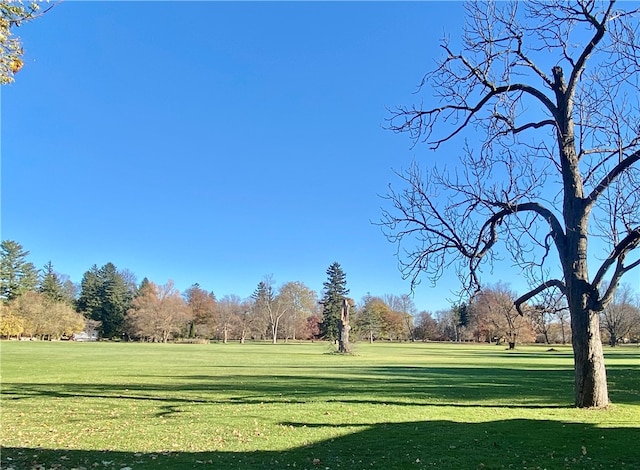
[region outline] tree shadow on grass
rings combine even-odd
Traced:
[[[75,468],[95,469],[184,469],[203,468],[226,469],[368,469],[372,468],[403,469],[449,468],[453,469],[544,468],[551,469],[640,468],[640,429],[636,427],[619,428],[602,428],[590,424],[542,420],[515,419],[477,423],[464,423],[448,421],[425,421],[377,424],[369,426],[343,425],[345,433],[339,437],[281,451],[230,452],[226,451],[144,453],[104,451],[28,448],[3,448],[1,468],[16,470],[38,468],[65,470]],[[281,423],[294,437],[301,427],[336,427],[331,424]],[[182,446],[187,447],[189,442],[182,442]]]
[[[558,398],[564,396],[565,404],[571,404],[572,373],[565,370],[532,370],[479,368],[388,367],[342,368],[338,371],[322,369],[275,375],[268,374],[244,375],[231,374],[219,375],[187,375],[176,377],[156,377],[154,382],[148,382],[149,376],[139,382],[115,383],[5,383],[2,390],[3,399],[18,400],[40,397],[65,398],[87,397],[136,399],[180,403],[271,403],[312,402],[334,400],[339,397],[347,403],[352,400],[401,404],[451,403],[505,400],[513,404],[520,401],[524,404],[535,402],[545,405],[558,404]]]
[[[241,404],[270,403],[304,403],[326,401],[342,401],[346,403],[380,403],[402,405],[474,405],[529,407],[556,407],[573,406],[573,371],[568,369],[519,369],[467,367],[420,367],[386,366],[380,367],[342,368],[338,371],[321,368],[303,373],[299,371],[271,375],[257,371],[256,375],[187,375],[176,377],[145,377],[136,382],[129,376],[126,383],[4,383],[2,389],[3,400],[22,400],[41,397],[49,397],[59,399],[80,397],[155,401],[166,404],[205,404],[218,403]],[[640,403],[640,376],[638,369],[617,367],[609,369],[609,378],[612,402],[631,404]]]

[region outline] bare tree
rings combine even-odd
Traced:
[[[216,324],[220,332],[223,343],[228,343],[230,334],[240,324],[240,315],[242,315],[245,309],[242,300],[236,295],[226,295],[217,303],[216,316]]]
[[[609,338],[609,343],[612,347],[617,345],[621,341],[629,337],[638,326],[640,322],[640,301],[638,296],[628,284],[623,284],[614,295],[614,299],[601,313],[601,318],[602,326]]]
[[[434,70],[423,78],[420,89],[436,93],[437,105],[401,106],[390,112],[390,129],[410,134],[415,143],[427,142],[434,151],[457,145],[462,149],[459,164],[450,168],[434,165],[423,174],[417,164],[398,172],[406,187],[399,192],[390,188],[387,197],[391,208],[384,210],[381,222],[390,241],[397,242],[405,276],[416,284],[423,273],[434,282],[452,265],[473,293],[480,285],[482,269],[497,259],[501,242],[530,282],[531,290],[515,301],[518,308],[542,291],[556,286],[566,297],[571,319],[575,377],[575,405],[579,407],[607,407],[609,401],[598,314],[610,303],[622,276],[640,264],[634,255],[640,243],[640,144],[637,100],[640,58],[637,12],[617,10],[614,0],[604,3],[587,0],[536,1],[501,3],[467,2],[467,17],[460,53],[446,39],[442,44],[444,55]],[[606,277],[610,279],[609,289],[599,289]],[[600,255],[596,270],[588,268]]]
[[[266,320],[273,345],[276,344],[279,331],[280,322],[283,316],[293,307],[286,296],[277,295],[273,289],[274,282],[272,276],[268,275],[258,285],[252,296],[254,303],[254,307],[259,314]]]
[[[254,308],[255,304],[252,299],[250,300],[245,300],[241,302],[237,317],[237,325],[239,340],[241,344],[245,343],[247,336],[250,336],[254,330],[257,319],[256,313]]]
[[[537,302],[527,310],[534,328],[537,334],[544,338],[545,343],[550,344],[553,340],[552,336],[556,326],[555,319],[559,320],[559,324],[561,331],[561,341],[564,345],[566,341],[566,318],[567,309],[566,302],[564,297],[557,288],[553,288],[542,291],[536,298]]]

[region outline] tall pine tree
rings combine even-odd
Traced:
[[[346,286],[346,276],[339,263],[335,262],[327,269],[328,280],[324,283],[323,296],[321,302],[323,309],[323,319],[320,325],[320,333],[323,338],[334,341],[339,337],[338,323],[340,319],[343,302],[349,292]]]
[[[99,268],[95,265],[84,274],[81,284],[81,292],[77,304],[78,310],[87,317],[101,322],[101,331],[102,337],[111,338],[119,336],[123,331],[125,315],[131,305],[133,294],[125,279],[112,263],[108,263]]]
[[[10,301],[29,291],[34,291],[38,282],[38,274],[34,264],[25,260],[30,251],[25,251],[22,245],[12,240],[3,240],[0,245],[0,297],[6,302]]]
[[[70,281],[64,281],[61,275],[54,271],[52,262],[50,260],[44,267],[41,273],[41,278],[37,290],[50,300],[57,302],[63,302],[69,305],[72,305],[74,300],[73,285]]]

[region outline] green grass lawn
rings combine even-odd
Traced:
[[[500,346],[435,344],[357,344],[353,355],[335,355],[328,343],[195,345],[122,343],[2,342],[1,347],[2,398],[1,465],[3,469],[227,469],[343,469],[512,468],[517,469],[640,468],[640,347],[605,349],[612,405],[607,411],[573,409],[572,353],[570,347],[521,347],[511,352]]]

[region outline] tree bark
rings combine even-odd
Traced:
[[[606,374],[602,344],[600,336],[598,314],[585,309],[577,314],[572,312],[572,332],[575,372],[575,406],[580,407],[592,407],[603,408],[608,406],[609,402]]]
[[[350,307],[348,299],[344,299],[343,302],[341,314],[341,318],[338,325],[339,329],[339,333],[338,350],[341,353],[350,353],[349,334],[351,328],[349,322],[349,307]]]

